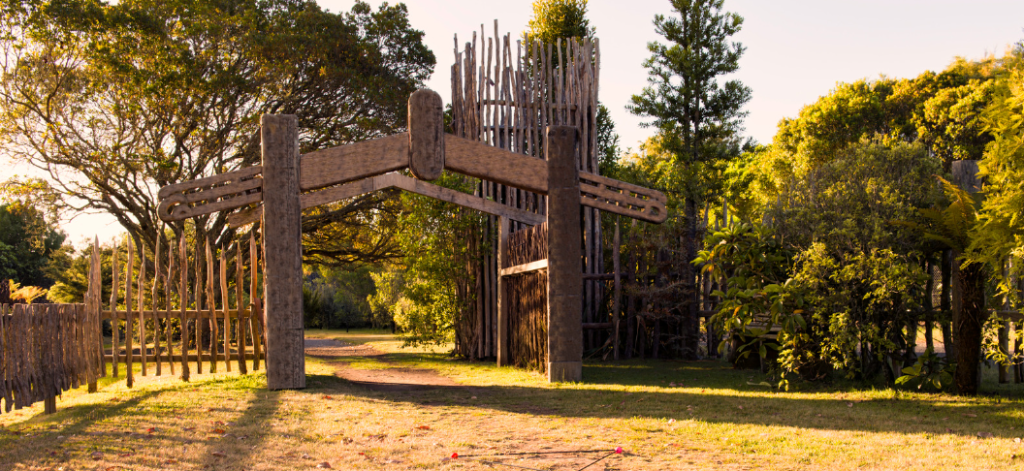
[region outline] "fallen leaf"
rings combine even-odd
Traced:
[[[333,398],[329,395],[324,395],[323,398],[325,400],[330,400]],[[322,464],[326,464],[326,462],[324,463],[320,463]],[[327,467],[329,468],[329,464]]]
[[[311,459],[313,458],[309,455],[305,453],[302,453],[304,454],[300,457],[303,459]]]
[[[95,451],[89,456],[94,460],[99,460],[103,458],[103,453],[99,451]]]
[[[420,430],[430,430],[430,426],[426,425],[420,425],[416,427],[416,428]]]
[[[675,423],[675,419],[674,418],[670,418],[669,420],[668,418],[668,423],[671,424]]]
[[[173,459],[169,459],[165,461],[165,464],[176,464],[177,462],[177,461]]]
[[[215,451],[211,453],[212,455],[212,456],[220,458],[224,457],[227,455],[223,452],[219,451]]]
[[[457,459],[459,456],[457,452],[453,452],[450,457],[453,459]]]
[[[742,410],[743,408],[743,406],[738,406],[738,409]]]
[[[966,416],[965,417],[975,418],[978,416],[975,414],[967,413],[962,415]]]
[[[1015,443],[1019,443],[1021,442],[1021,438],[1017,437],[1019,438],[1015,438],[1014,441]]]
[[[152,428],[147,429],[147,433],[152,434],[156,432],[158,430],[154,427],[150,427]]]
[[[992,433],[988,432],[980,432],[976,435],[980,438],[993,438],[994,436]]]
[[[212,432],[216,434],[224,434],[227,432],[223,429],[217,428],[212,431]]]
[[[317,465],[316,468],[325,469],[330,469],[332,468],[330,464],[331,463],[324,461],[326,462],[322,462]]]
[[[851,403],[853,402],[849,403],[848,402],[847,407],[851,408],[853,407],[853,403]]]

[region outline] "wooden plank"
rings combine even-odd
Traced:
[[[262,173],[262,166],[257,165],[219,174],[212,176],[164,186],[158,192],[158,198],[163,199],[175,194],[229,182],[239,181],[252,178]]]
[[[502,277],[513,276],[546,269],[548,268],[548,259],[544,259],[510,267],[501,269],[498,274]]]
[[[126,320],[125,336],[126,356],[126,371],[127,387],[131,388],[134,384],[133,364],[134,360],[132,336],[134,332],[131,307],[133,299],[132,294],[134,259],[134,245],[131,240],[130,236],[126,236],[126,242],[128,253],[128,261],[126,266],[125,283],[125,304],[127,313]]]
[[[428,89],[419,89],[409,97],[408,106],[409,168],[416,178],[429,181],[439,178],[443,172],[445,164],[444,129],[443,104],[440,94]]]
[[[453,136],[445,136],[445,164],[448,169],[467,175],[542,194],[547,194],[547,169],[543,160],[493,147],[480,142]]]
[[[300,181],[296,191],[300,188],[304,191],[318,189],[406,168],[409,163],[409,139],[408,134],[402,133],[378,139],[355,143],[316,151],[303,155],[299,165]],[[264,176],[265,180],[270,174],[265,161],[263,166],[268,169]],[[270,193],[264,182],[264,193]]]
[[[225,366],[227,372],[231,372],[231,364],[229,356],[230,346],[230,338],[231,326],[230,319],[228,315],[229,305],[229,297],[227,277],[226,249],[222,248],[219,254],[219,275],[221,298],[221,317],[223,320],[223,359]]]
[[[539,225],[545,221],[545,216],[504,205],[484,198],[471,195],[398,174],[387,174],[316,192],[303,194],[300,199],[303,209],[344,199],[352,198],[365,194],[389,188],[398,188],[486,213],[505,217],[531,225]],[[239,227],[253,223],[263,214],[260,207],[251,213],[228,216],[232,227]]]
[[[246,193],[262,187],[262,180],[257,177],[249,180],[233,182],[229,184],[192,193],[176,193],[162,199],[158,205],[157,212],[160,219],[167,222],[178,221],[218,211],[240,207],[260,201],[263,196],[258,192]],[[206,201],[203,205],[198,203]]]
[[[364,177],[394,169],[396,154],[400,154],[403,166],[407,165],[407,140],[391,141],[387,138],[338,148],[347,153],[340,157],[335,154],[322,153],[315,157],[308,155],[299,165],[297,118],[293,115],[263,115],[261,122],[261,138],[264,173],[264,211],[262,225],[264,266],[264,311],[274,314],[266,319],[267,353],[267,385],[272,390],[304,388],[306,384],[304,354],[304,339],[302,307],[302,278],[301,211],[298,189],[312,189]],[[406,151],[400,153],[394,148],[373,143],[390,142]],[[354,149],[370,149],[366,152],[355,153]]]

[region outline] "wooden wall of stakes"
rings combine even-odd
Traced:
[[[161,255],[159,243],[152,261],[147,263],[145,254],[137,256],[134,242],[126,241],[127,260],[119,260],[118,249],[112,253],[112,281],[108,305],[100,313],[100,320],[111,323],[111,347],[103,348],[102,362],[111,362],[112,376],[120,378],[122,366],[128,387],[133,387],[137,368],[142,376],[170,374],[187,381],[195,374],[215,373],[221,368],[230,373],[235,366],[241,375],[251,371],[260,370],[265,348],[264,325],[259,279],[261,271],[258,245],[254,233],[250,232],[248,238],[239,239],[231,247],[213,248],[207,242],[191,250],[184,237],[168,245],[168,253]],[[89,284],[99,287],[99,274]]]
[[[597,40],[572,40],[548,46],[536,41],[513,40],[510,34],[500,35],[497,20],[491,37],[483,27],[462,45],[455,36],[454,63],[451,68],[452,105],[453,113],[452,130],[456,136],[480,141],[492,146],[543,160],[543,131],[547,125],[572,125],[579,129],[581,183],[586,181],[582,174],[599,178],[596,151],[596,119],[600,70],[600,49]],[[477,357],[496,356],[497,282],[497,218],[490,217],[484,235],[494,249],[485,255],[477,271],[480,282],[477,325],[484,326],[477,339]],[[522,210],[543,214],[547,204],[543,195],[484,179],[477,188],[477,195]],[[604,274],[601,238],[600,211],[586,208],[583,215],[585,252],[584,274]],[[583,322],[598,322],[599,305],[604,295],[602,283],[590,279],[584,283]],[[599,341],[592,333],[585,337],[585,348]],[[512,223],[512,233],[524,229],[524,224]],[[601,197],[600,190],[592,196]]]

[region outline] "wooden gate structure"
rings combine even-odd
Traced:
[[[579,171],[579,138],[576,126],[547,126],[542,136],[545,160],[444,133],[443,102],[436,92],[421,89],[410,96],[408,111],[408,131],[379,139],[299,154],[297,119],[294,115],[264,115],[261,119],[262,165],[163,187],[159,192],[159,217],[166,222],[263,203],[230,216],[234,227],[262,219],[264,266],[264,323],[266,327],[266,367],[269,389],[305,388],[302,294],[301,210],[393,186],[498,216],[502,234],[507,234],[510,220],[534,226],[547,221],[547,260],[524,267],[501,267],[506,276],[543,265],[548,274],[548,303],[547,368],[549,381],[578,381],[582,379],[582,268],[581,205],[659,224],[666,219],[665,196],[659,192]],[[546,214],[541,215],[428,183],[446,170],[546,196]],[[508,364],[507,315],[498,318],[498,363]],[[499,312],[507,312],[508,299],[498,298]],[[408,169],[415,178],[394,172]]]

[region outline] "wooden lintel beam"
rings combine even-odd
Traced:
[[[489,200],[435,185],[399,174],[394,173],[378,176],[323,190],[303,194],[300,198],[301,207],[305,209],[389,188],[397,188],[498,216],[502,216],[530,225],[538,225],[546,221],[545,216],[508,206]],[[261,206],[250,210],[229,216],[229,225],[236,228],[251,224],[259,220],[262,214]]]
[[[385,137],[316,151],[302,155],[300,166],[300,189],[304,191],[313,190],[349,182],[405,168],[409,165],[409,138],[407,132]]]
[[[480,142],[459,137],[450,134],[445,136],[445,167],[452,171],[517,188],[547,195],[547,166],[544,160],[526,155],[512,152]]]
[[[501,276],[511,276],[547,269],[548,265],[548,259],[543,259],[523,264],[501,269],[498,274]]]

